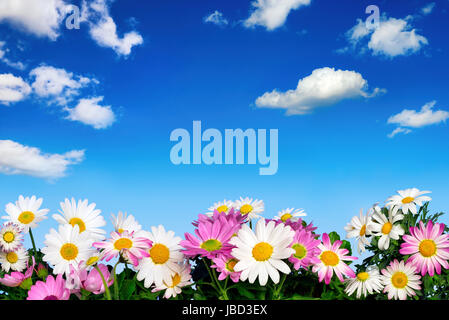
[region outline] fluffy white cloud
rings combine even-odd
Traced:
[[[206,23],[212,23],[219,26],[224,26],[228,24],[228,20],[225,18],[224,17],[222,13],[216,10],[216,11],[204,17],[203,21]]]
[[[387,122],[390,124],[396,124],[400,126],[405,127],[418,128],[439,123],[444,122],[449,118],[449,112],[442,110],[432,110],[436,103],[436,101],[432,101],[425,104],[418,112],[414,110],[405,109],[401,112],[397,114],[390,117]]]
[[[12,103],[20,101],[24,99],[28,96],[31,91],[30,87],[21,77],[17,77],[9,73],[7,74],[0,74],[0,103],[3,104],[8,105]]]
[[[412,132],[412,130],[405,128],[403,128],[399,127],[395,129],[389,134],[388,135],[389,138],[393,138],[395,136],[400,133],[404,134],[408,134],[408,133]]]
[[[56,40],[59,35],[59,26],[71,6],[63,0],[0,0],[0,22],[6,22],[36,36],[43,37],[47,37],[52,40]]]
[[[117,27],[109,12],[108,4],[108,0],[95,0],[88,4],[83,0],[83,14],[82,21],[88,21],[90,30],[89,31],[92,38],[100,46],[112,48],[117,54],[126,56],[130,54],[132,47],[143,44],[143,38],[138,32],[134,31],[126,33],[120,38],[117,33]]]
[[[28,175],[41,178],[54,179],[65,176],[68,168],[71,165],[79,163],[84,159],[84,150],[75,150],[62,154],[47,154],[42,152],[38,148],[26,146],[10,140],[0,140],[0,173],[11,175]]]
[[[305,114],[311,112],[314,108],[322,106],[327,106],[349,98],[361,97],[370,98],[385,90],[377,88],[371,93],[367,93],[367,81],[363,78],[361,74],[354,71],[344,70],[336,70],[333,68],[326,67],[313,70],[311,75],[299,80],[296,89],[280,92],[275,89],[273,91],[265,93],[256,99],[256,106],[261,107],[286,109],[288,114]]]
[[[69,114],[66,119],[74,121],[78,121],[88,125],[92,126],[96,129],[103,129],[109,127],[115,120],[115,115],[110,106],[102,106],[97,103],[103,100],[103,97],[95,97],[88,99],[81,99],[76,107],[72,108],[64,108]]]
[[[80,89],[86,86],[91,82],[98,83],[97,80],[81,76],[74,76],[72,72],[68,72],[64,69],[44,65],[31,70],[30,75],[34,81],[31,85],[35,94],[42,98],[48,98],[50,103],[56,103],[60,105],[64,105],[71,101],[73,97],[79,94],[79,89]]]
[[[291,10],[296,10],[302,6],[306,6],[310,4],[312,0],[257,0],[252,2],[253,9],[249,17],[244,21],[244,25],[249,28],[257,26],[257,25],[262,26],[271,31],[283,25],[285,22]]]
[[[348,40],[354,49],[361,45],[361,53],[370,49],[373,55],[381,55],[392,58],[398,56],[411,54],[420,50],[423,46],[428,44],[427,40],[424,36],[420,35],[411,27],[410,22],[413,18],[410,16],[405,19],[387,18],[382,16],[378,27],[374,28],[367,28],[364,21],[358,18],[356,25],[349,30],[346,34]],[[346,47],[337,51],[344,52],[350,48]]]

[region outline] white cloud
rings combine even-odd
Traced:
[[[225,18],[224,17],[222,13],[216,10],[216,11],[204,17],[203,21],[206,23],[212,23],[219,26],[224,26],[228,24],[228,20]]]
[[[10,140],[0,140],[0,173],[11,175],[28,175],[41,178],[54,179],[65,176],[68,168],[71,165],[80,163],[84,158],[84,150],[75,150],[62,154],[47,154],[42,152],[38,148],[26,146]]]
[[[413,131],[411,130],[406,128],[398,127],[389,134],[388,135],[389,138],[393,138],[396,135],[400,133],[407,134],[408,134]]]
[[[117,27],[109,12],[108,4],[108,0],[95,0],[88,4],[83,0],[83,14],[82,21],[88,21],[90,30],[89,31],[92,38],[100,46],[112,48],[117,54],[126,56],[130,54],[132,47],[143,44],[143,38],[138,32],[134,31],[126,33],[120,38],[117,33]]]
[[[358,18],[356,25],[349,30],[346,34],[347,40],[351,43],[353,50],[360,46],[362,53],[369,50],[375,55],[382,55],[391,58],[402,55],[406,55],[418,52],[423,46],[428,44],[427,40],[424,36],[420,35],[411,27],[410,22],[413,18],[410,16],[404,19],[388,18],[382,16],[378,28],[367,28],[364,21]],[[345,48],[337,50],[340,52],[345,52],[350,48]]]
[[[257,0],[252,2],[253,9],[250,16],[244,22],[244,26],[249,28],[257,26],[257,25],[262,26],[271,31],[283,25],[285,22],[291,10],[296,10],[302,6],[306,6],[310,4],[312,0]]]
[[[426,15],[430,14],[433,10],[435,6],[435,2],[432,2],[428,4],[421,9],[421,13],[424,15]]]
[[[40,37],[46,37],[52,40],[56,40],[59,35],[59,27],[61,22],[64,18],[70,7],[64,0],[0,0],[0,22],[6,22],[27,32]]]
[[[21,77],[17,77],[9,73],[7,74],[0,74],[0,103],[6,105],[23,100],[28,96],[31,91],[30,87]]]
[[[280,92],[276,89],[270,92],[265,93],[256,99],[256,106],[261,107],[286,109],[288,114],[305,114],[310,112],[315,108],[322,106],[327,106],[338,102],[344,99],[359,97],[363,97],[367,98],[372,97],[386,90],[375,88],[372,93],[367,93],[367,81],[363,78],[361,74],[354,71],[344,70],[336,70],[333,68],[326,67],[314,70],[310,76],[300,79],[296,89]]]
[[[432,101],[425,104],[418,112],[414,110],[405,109],[401,112],[392,116],[388,119],[387,123],[392,124],[396,124],[400,126],[405,127],[418,128],[439,123],[444,122],[449,118],[449,112],[442,110],[432,110],[436,103],[436,101]]]
[[[5,47],[6,43],[4,41],[0,41],[0,61],[1,61],[10,67],[20,70],[24,70],[25,69],[25,65],[21,62],[14,62],[10,60],[10,59],[6,57],[6,54],[9,50]]]
[[[103,129],[111,126],[114,121],[115,123],[115,115],[110,106],[102,106],[97,103],[103,100],[103,97],[96,97],[88,99],[81,99],[76,107],[72,108],[64,108],[69,114],[66,119],[74,121],[78,121],[87,125],[93,126],[96,129]]]
[[[92,82],[97,83],[99,82],[96,80],[81,76],[74,76],[72,72],[68,72],[64,69],[44,65],[31,70],[30,75],[35,81],[31,85],[35,94],[42,98],[48,98],[50,103],[56,103],[60,105],[64,105],[71,101],[73,97],[79,94],[79,90]]]

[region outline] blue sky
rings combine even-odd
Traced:
[[[0,13],[0,140],[10,142],[0,147],[0,205],[15,201],[19,195],[44,197],[44,206],[57,214],[59,202],[70,196],[95,202],[109,222],[110,214],[120,210],[133,214],[147,228],[161,223],[179,235],[192,231],[191,221],[215,202],[246,196],[265,200],[267,218],[288,207],[304,208],[321,233],[335,230],[344,235],[343,228],[353,215],[377,202],[382,202],[398,190],[414,187],[432,191],[432,210],[449,211],[446,201],[449,190],[449,151],[447,119],[449,115],[448,60],[449,1],[355,1],[292,0],[280,16],[267,2],[209,0],[192,3],[181,1],[73,1],[53,0],[45,4],[53,7],[56,17],[39,16],[39,9]],[[259,176],[258,165],[175,166],[170,161],[170,132],[178,127],[191,131],[193,120],[201,120],[204,128],[279,129],[279,170],[274,176]],[[70,4],[86,8],[79,29],[66,29],[65,16],[54,9]],[[379,7],[381,19],[378,29],[359,34],[366,18],[365,8],[373,3]],[[58,224],[50,217],[34,232],[40,246],[49,228]],[[296,88],[300,79],[325,89],[320,97],[313,87]],[[276,105],[271,98],[274,91],[282,98]],[[19,159],[11,159],[11,149],[19,152]],[[289,89],[292,93],[288,104],[283,99]],[[343,76],[341,81],[333,81],[331,76]],[[323,71],[321,82],[317,75],[316,70]],[[402,132],[389,136],[398,127]],[[216,11],[215,19],[205,20]]]

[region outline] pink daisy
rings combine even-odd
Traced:
[[[215,263],[210,267],[215,268],[216,268],[219,273],[220,271],[219,277],[218,275],[218,280],[225,280],[227,276],[229,276],[231,280],[236,284],[239,280],[241,272],[236,272],[234,269],[235,265],[239,262],[237,259],[230,255],[221,255],[219,256],[214,258],[211,260]]]
[[[231,208],[228,214],[224,214],[219,212],[215,209],[211,217],[205,214],[199,214],[198,216],[198,220],[195,220],[192,224],[196,227],[198,227],[199,223],[202,222],[208,221],[212,222],[219,219],[224,219],[228,222],[236,225],[238,224],[240,225],[248,221],[247,216],[248,215],[242,215],[239,211],[235,211],[234,208]]]
[[[446,269],[448,269],[449,265],[447,261],[449,258],[449,234],[443,234],[446,225],[439,223],[434,223],[430,220],[425,227],[421,220],[419,226],[421,227],[410,227],[410,235],[404,235],[402,238],[405,242],[401,244],[401,248],[399,252],[404,255],[411,255],[407,261],[413,263],[423,276],[427,273],[433,277],[435,270],[437,274],[441,274],[441,266]]]
[[[144,237],[135,237],[133,232],[129,232],[125,229],[122,233],[114,232],[116,231],[111,232],[111,237],[108,241],[94,242],[93,246],[99,249],[103,249],[102,256],[106,261],[110,261],[112,258],[116,257],[120,254],[125,255],[131,262],[134,266],[138,265],[140,259],[144,257],[149,257],[149,250],[152,245],[152,241]]]
[[[33,273],[35,264],[35,260],[33,256],[32,258],[33,264],[29,267],[27,261],[27,268],[25,272],[26,273],[17,272],[15,271],[10,274],[5,274],[3,278],[0,278],[0,283],[6,286],[11,287],[16,287],[20,285],[25,280],[31,277]]]
[[[337,276],[339,280],[343,282],[343,275],[353,278],[356,276],[354,272],[344,261],[353,261],[357,259],[357,257],[351,256],[346,255],[350,252],[346,249],[341,249],[342,240],[337,240],[332,244],[329,237],[327,233],[323,233],[322,237],[323,239],[322,243],[317,246],[321,250],[319,257],[320,262],[314,265],[312,271],[318,273],[319,281],[320,283],[324,279],[326,284],[329,284],[334,272]]]
[[[219,254],[229,254],[233,247],[229,242],[232,236],[237,233],[240,228],[240,224],[231,223],[227,220],[225,215],[221,215],[213,220],[206,220],[202,219],[198,222],[198,226],[195,230],[196,237],[190,233],[185,233],[185,240],[180,241],[180,245],[186,249],[182,250],[187,257],[193,257],[199,255],[211,259],[215,257]]]
[[[290,247],[294,249],[295,253],[291,256],[290,255],[289,261],[293,263],[296,270],[298,270],[301,266],[305,268],[315,264],[320,263],[320,259],[317,257],[320,253],[320,249],[318,249],[318,246],[321,242],[315,238],[315,235],[311,234],[313,233],[305,230],[305,229],[301,229],[295,232],[293,241]]]
[[[50,274],[46,279],[46,282],[38,281],[32,286],[28,292],[27,300],[69,300],[70,294],[70,290],[66,288],[65,280],[63,279],[62,274],[58,274],[55,280]]]
[[[300,217],[297,221],[287,220],[284,222],[280,219],[266,219],[266,222],[273,221],[275,222],[275,225],[282,223],[286,225],[291,227],[294,231],[303,230],[312,232],[316,230],[317,228],[318,227],[314,227],[312,223],[306,224]]]

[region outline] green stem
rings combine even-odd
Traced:
[[[283,274],[282,277],[281,281],[277,288],[276,288],[274,292],[274,296],[275,300],[279,300],[280,296],[280,292],[286,279],[287,275],[288,274]]]
[[[35,258],[36,257],[37,251],[34,238],[32,232],[31,228],[30,227],[29,232],[30,238],[32,243],[34,254]]]
[[[120,258],[116,263],[113,268],[114,286],[114,294],[115,300],[119,300],[119,290],[117,281],[116,268],[119,263],[120,263]]]
[[[94,267],[100,275],[104,286],[105,288],[105,293],[107,300],[112,300],[109,288],[107,283],[105,279],[103,274],[97,265],[94,266]]]
[[[210,284],[213,286],[215,290],[219,291],[217,287],[211,272],[209,267],[205,259],[201,259],[204,263],[209,275],[209,276],[213,282],[213,283]]]
[[[227,291],[221,287],[221,286],[217,277],[215,269],[211,269],[205,259],[201,259],[203,260],[210,277],[211,277],[211,279],[215,284],[214,288],[215,288],[218,293],[222,296],[224,300],[229,300],[228,296],[227,295]]]

